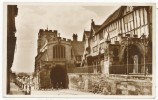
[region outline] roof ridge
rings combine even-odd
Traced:
[[[96,33],[98,33],[101,29],[107,25],[112,22],[119,17],[120,17],[121,13],[119,12],[122,11],[123,8],[128,6],[121,6],[116,10],[112,13],[112,14],[107,17],[105,21],[101,24],[101,26],[97,31]],[[116,18],[112,18],[115,16],[117,15],[115,14],[118,14]]]

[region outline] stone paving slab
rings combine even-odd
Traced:
[[[16,85],[14,84],[16,83],[10,83],[10,95],[25,95],[23,91],[22,93],[22,89],[21,89]]]

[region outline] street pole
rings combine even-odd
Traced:
[[[127,38],[127,76],[128,74],[128,36]]]
[[[145,38],[144,40],[144,62],[145,74],[146,77],[146,65],[145,67],[146,60],[145,62],[146,58],[146,49]]]

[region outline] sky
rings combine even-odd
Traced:
[[[12,71],[17,72],[33,72],[34,70],[35,61],[35,57],[37,54],[37,40],[39,29],[46,29],[48,25],[48,30],[58,30],[58,33],[59,31],[61,37],[64,37],[68,39],[72,39],[72,34],[77,32],[78,36],[78,40],[82,40],[83,33],[84,29],[86,30],[90,30],[91,19],[93,19],[94,20],[96,24],[100,25],[105,21],[107,17],[115,11],[120,6],[116,6],[90,5],[62,5],[40,5],[21,4],[19,5],[18,6],[18,14],[16,18],[15,17],[16,23],[16,30],[17,28],[16,36],[17,38],[16,47],[13,64],[12,69]]]

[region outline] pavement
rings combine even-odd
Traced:
[[[21,89],[16,85],[14,84],[16,83],[10,83],[10,95],[25,95],[23,91],[22,93],[22,89]]]
[[[85,92],[74,90],[67,89],[53,90],[49,89],[51,90],[33,90],[31,91],[31,95],[94,95],[93,93]],[[101,95],[99,94],[95,94],[95,95]]]
[[[58,89],[54,89],[40,90],[33,90],[32,88],[31,93],[32,97],[34,95],[46,95],[44,96],[49,95],[95,95],[92,93],[88,92],[84,92],[77,90],[64,89],[60,89],[56,90]],[[25,93],[21,90],[23,89],[21,89],[14,83],[10,83],[10,95],[25,95]],[[101,95],[99,94],[94,94],[97,95]]]

